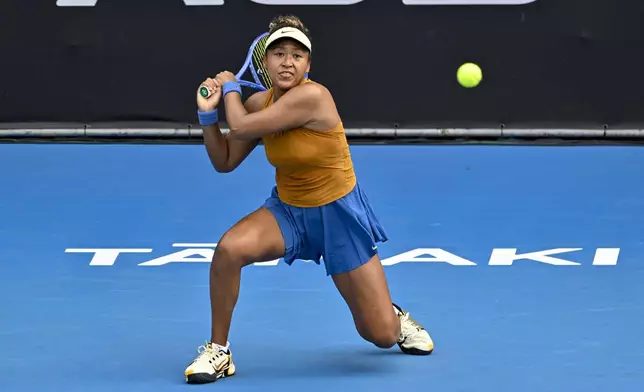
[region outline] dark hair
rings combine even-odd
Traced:
[[[312,41],[312,39],[309,31],[300,18],[294,15],[281,15],[272,19],[269,24],[269,35],[278,30],[284,27],[291,27],[297,29],[301,31],[306,35],[308,39]]]

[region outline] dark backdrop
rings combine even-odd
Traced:
[[[0,90],[0,122],[77,123],[159,121],[195,123],[195,90],[202,79],[225,69],[236,71],[240,66],[250,42],[276,14],[294,13],[300,16],[312,31],[315,49],[311,78],[325,84],[334,94],[347,126],[456,127],[495,127],[502,123],[509,127],[631,127],[644,125],[644,30],[644,3],[640,0],[539,0],[528,5],[462,6],[406,6],[399,0],[367,0],[351,6],[267,6],[244,0],[227,0],[225,6],[185,6],[181,0],[100,0],[95,7],[56,7],[56,0],[4,0],[0,2],[0,47],[2,71]],[[457,67],[468,60],[482,65],[485,81],[476,89],[463,89],[454,81]]]

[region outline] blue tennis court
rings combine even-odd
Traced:
[[[406,356],[397,349],[381,350],[363,341],[355,331],[350,313],[321,265],[300,261],[290,268],[277,261],[246,267],[230,337],[237,375],[210,385],[185,385],[183,371],[209,336],[208,263],[215,244],[227,228],[266,200],[274,183],[273,172],[259,147],[235,173],[217,174],[210,165],[203,146],[115,145],[33,145],[0,144],[0,390],[7,392],[56,391],[178,391],[182,390],[271,391],[383,391],[402,390],[504,392],[642,391],[644,375],[644,149],[632,147],[442,146],[351,146],[358,177],[392,239],[380,247],[394,299],[429,330],[437,346],[433,355],[425,357]]]

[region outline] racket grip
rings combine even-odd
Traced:
[[[206,86],[201,86],[199,90],[199,92],[202,97],[207,99],[208,98],[212,95],[212,91]]]

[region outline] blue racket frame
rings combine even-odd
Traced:
[[[251,45],[246,57],[246,59],[242,67],[239,72],[235,75],[237,80],[240,85],[247,87],[256,89],[261,91],[265,91],[268,89],[262,85],[256,70],[252,62],[253,52],[257,44],[260,40],[268,35],[267,31],[256,38]],[[251,73],[255,82],[252,82],[240,79],[243,74],[245,73],[248,68],[250,68]]]

